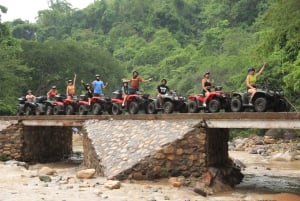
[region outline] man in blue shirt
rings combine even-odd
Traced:
[[[108,83],[104,84],[102,80],[100,80],[100,75],[98,74],[96,74],[96,81],[95,79],[92,83],[93,87],[93,92],[94,96],[101,96],[105,95],[103,93],[103,89],[107,87]]]

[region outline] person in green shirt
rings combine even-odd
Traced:
[[[264,62],[260,70],[258,71],[260,72],[255,73],[255,69],[254,67],[250,67],[248,70],[248,74],[246,78],[246,82],[248,94],[249,92],[251,95],[249,102],[250,105],[252,105],[252,99],[254,95],[256,92],[256,83],[257,79],[262,73],[264,69],[267,64]]]

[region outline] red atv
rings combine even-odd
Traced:
[[[54,107],[53,108],[53,114],[56,115],[66,114],[67,115],[74,115],[78,109],[78,102],[77,97],[70,98],[66,98],[66,96],[64,95],[58,95],[55,97],[55,101],[53,103]]]
[[[102,112],[107,112],[108,114],[112,114],[112,103],[111,98],[107,97],[99,96],[93,96],[91,99],[91,104],[90,106],[88,102],[88,98],[86,95],[82,95],[79,97],[81,97],[79,101],[79,107],[78,111],[80,115],[84,115],[89,114],[87,113],[91,111],[93,115],[100,115],[104,113]]]
[[[128,111],[129,114],[136,114],[140,111],[138,110],[144,110],[147,114],[146,108],[148,101],[149,95],[147,94],[143,94],[139,92],[138,92],[135,94],[131,94],[127,95],[127,99],[123,108],[122,106],[123,100],[122,95],[122,91],[120,90],[116,90],[118,91],[113,92],[112,105],[112,114],[117,115],[122,114],[122,111]]]
[[[206,101],[206,106],[203,106],[204,100],[205,100],[205,96],[204,94],[190,95],[188,97],[189,102],[188,103],[188,111],[191,113],[196,113],[200,111],[201,109],[206,110],[208,110],[208,112],[215,113],[220,111],[220,109],[224,109],[225,111],[229,111],[230,109],[230,94],[222,91],[222,87],[221,86],[217,86],[213,88],[216,90],[210,92],[210,94]]]

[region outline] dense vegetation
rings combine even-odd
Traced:
[[[168,85],[183,94],[195,93],[199,92],[200,81],[204,72],[209,70],[216,84],[223,86],[225,90],[244,90],[246,73],[249,66],[255,66],[257,70],[264,61],[269,62],[261,80],[268,80],[275,86],[281,87],[294,105],[300,106],[300,102],[297,98],[300,94],[300,57],[299,53],[300,45],[300,0],[292,0],[163,0],[142,1],[138,0],[97,0],[86,8],[81,10],[74,9],[66,0],[49,0],[49,9],[40,11],[36,23],[31,23],[17,19],[8,23],[0,23],[0,78],[1,82],[0,99],[0,114],[14,114],[16,98],[26,93],[27,89],[31,89],[37,94],[44,94],[54,83],[63,94],[67,80],[77,73],[79,80],[92,81],[95,73],[100,73],[104,81],[108,81],[110,85],[106,91],[106,96],[121,85],[120,80],[124,77],[130,77],[133,70],[138,70],[144,78],[152,77],[155,81],[142,85],[142,90],[154,94],[155,87],[163,77],[168,79]],[[5,5],[0,6],[0,14],[5,15],[6,10]],[[77,92],[80,93],[81,86],[77,83]]]

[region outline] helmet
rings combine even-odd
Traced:
[[[72,83],[72,80],[68,80],[68,83]]]
[[[56,89],[56,86],[54,85],[53,84],[52,89]]]
[[[204,77],[206,75],[210,75],[210,73],[211,72],[207,71],[204,73]]]
[[[28,90],[27,93],[32,93],[32,90]]]
[[[100,77],[100,75],[98,74],[96,74],[95,77]]]
[[[253,67],[249,67],[248,70],[248,72],[253,71],[255,71],[255,68]]]

